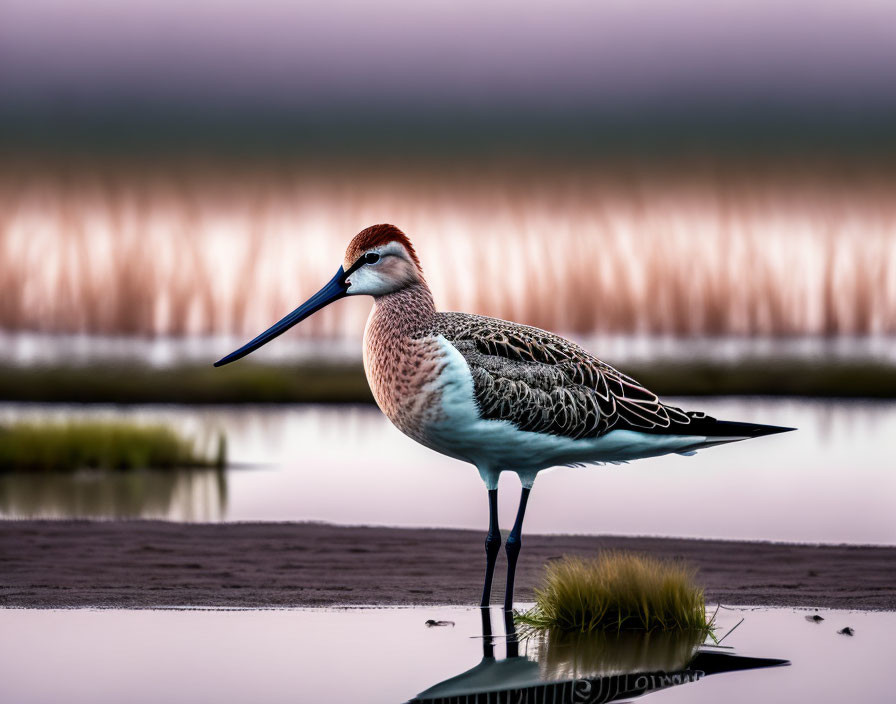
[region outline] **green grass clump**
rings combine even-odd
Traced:
[[[707,619],[703,589],[695,584],[695,570],[683,564],[630,553],[607,552],[592,560],[568,556],[547,564],[544,587],[536,590],[536,604],[530,611],[517,615],[518,622],[536,629],[558,629],[564,631],[590,632],[612,630],[694,630],[709,634],[711,630],[711,619]]]
[[[0,472],[27,471],[61,472],[88,469],[110,470],[163,469],[223,466],[225,447],[223,441],[219,442],[216,455],[199,453],[194,444],[166,425],[141,425],[118,421],[73,421],[68,423],[54,422],[41,423],[22,422],[0,427]]]

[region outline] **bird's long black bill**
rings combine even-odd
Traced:
[[[332,302],[346,296],[348,287],[345,281],[346,273],[341,266],[335,276],[319,291],[302,305],[245,345],[214,363],[214,367],[219,367],[235,361],[249,354],[283,333],[295,325]]]

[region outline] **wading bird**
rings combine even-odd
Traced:
[[[218,367],[242,358],[332,302],[350,295],[370,295],[375,303],[365,328],[363,358],[365,373],[379,408],[405,435],[438,452],[475,465],[488,490],[489,527],[485,543],[486,568],[481,605],[489,604],[494,566],[501,544],[497,510],[497,482],[501,471],[517,472],[523,487],[515,522],[505,544],[508,566],[504,609],[512,608],[515,569],[521,546],[521,533],[528,497],[537,473],[549,467],[622,462],[672,453],[687,455],[706,447],[785,431],[791,428],[722,421],[662,403],[655,394],[567,339],[533,327],[473,314],[437,311],[419,261],[409,238],[395,226],[383,224],[364,229],[351,240],[337,274],[313,297],[253,340],[214,364]]]

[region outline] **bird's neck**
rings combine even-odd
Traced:
[[[432,328],[432,320],[436,313],[432,295],[426,284],[415,283],[398,291],[377,297],[364,333],[363,358],[365,373],[377,404],[399,429],[421,442],[431,414],[437,403],[427,387],[433,379],[439,344],[423,333]]]
[[[429,288],[425,282],[417,282],[396,291],[380,296],[375,297],[375,305],[371,315],[371,323],[375,320],[384,323],[396,333],[403,335],[407,335],[429,321],[436,312],[433,296]]]

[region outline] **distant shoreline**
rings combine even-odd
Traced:
[[[395,605],[478,604],[483,567],[483,531],[352,527],[310,523],[185,524],[154,521],[1,521],[0,526],[0,608],[150,608],[185,607],[255,608]],[[526,535],[516,583],[518,601],[530,601],[543,563],[564,553],[591,554],[600,549],[633,550],[687,561],[699,568],[699,581],[706,587],[707,603],[882,610],[896,610],[896,547],[792,544],[670,538]],[[504,558],[500,558],[492,603],[500,603]]]
[[[295,365],[244,363],[214,370],[210,363],[157,367],[146,364],[117,362],[106,364],[58,366],[0,364],[0,399],[10,402],[148,404],[373,403],[360,362],[312,362]],[[714,360],[641,362],[621,365],[621,370],[662,396],[735,396],[750,395],[853,399],[896,399],[896,365],[884,361],[842,360],[754,359],[727,362]]]

